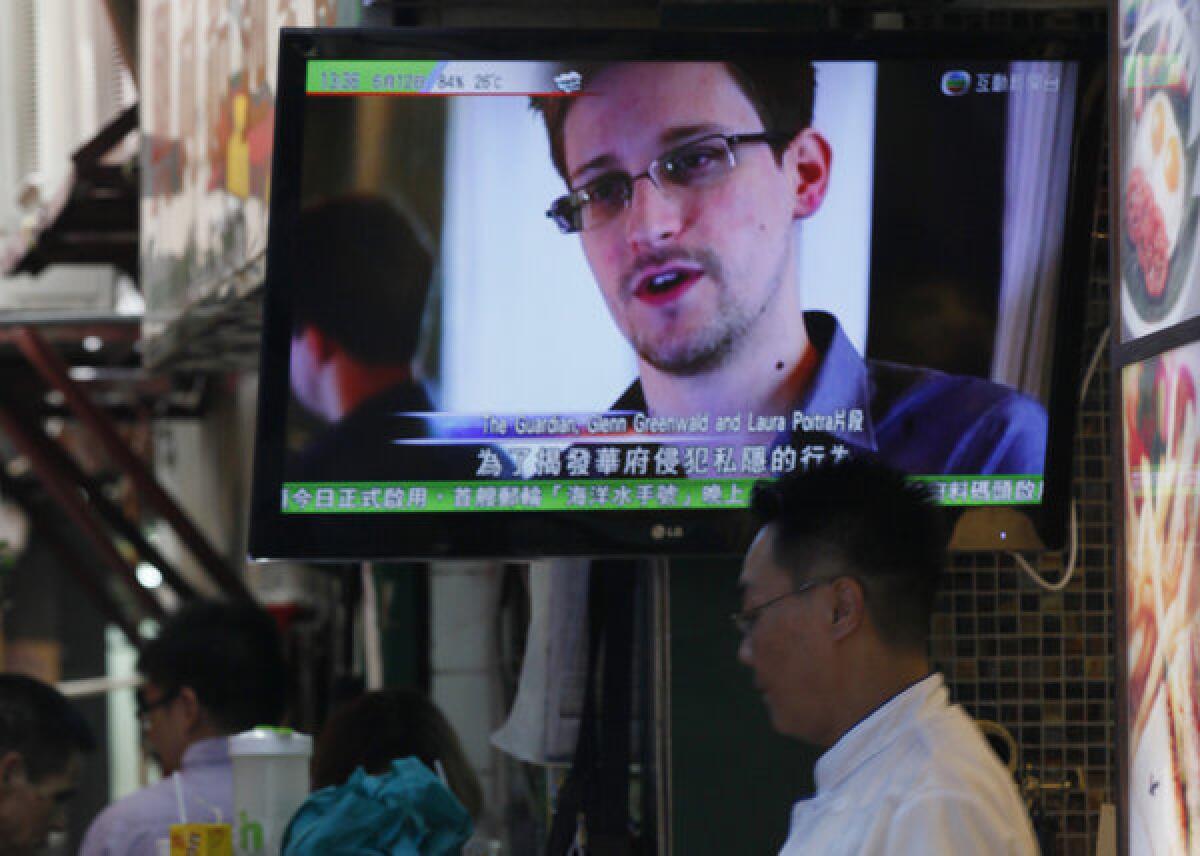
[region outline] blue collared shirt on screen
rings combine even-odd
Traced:
[[[1047,434],[1047,413],[1040,403],[1008,386],[973,377],[861,357],[832,314],[809,310],[804,316],[809,339],[822,357],[812,382],[793,410],[822,416],[858,410],[864,414],[860,431],[836,428],[826,432],[856,451],[867,453],[904,472],[916,474],[1043,474]],[[635,382],[614,406],[614,410],[646,411],[646,405],[640,382]],[[782,442],[798,440],[789,434]]]

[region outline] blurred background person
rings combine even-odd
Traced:
[[[84,755],[95,749],[94,737],[84,718],[63,695],[49,685],[24,675],[0,674],[0,856],[21,856],[38,852],[47,844],[51,833],[65,831],[65,808],[75,793]]]
[[[288,677],[277,626],[271,616],[254,604],[202,601],[185,605],[165,626],[139,657],[138,670],[145,680],[138,694],[138,715],[149,750],[160,765],[164,779],[109,806],[90,825],[80,853],[88,856],[157,856],[158,839],[168,838],[170,824],[181,822],[176,786],[171,777],[177,774],[189,821],[233,821],[233,776],[227,737],[258,725],[279,724],[285,712]]]
[[[316,741],[312,763],[312,790],[343,784],[358,767],[373,775],[387,772],[393,760],[415,757],[436,774],[440,765],[450,789],[475,820],[483,814],[483,790],[467,759],[458,736],[439,709],[421,692],[405,689],[391,689],[369,693],[347,703],[331,716]]]
[[[315,856],[330,853],[419,853],[434,856],[478,852],[478,843],[471,839],[473,823],[483,812],[482,788],[467,761],[458,737],[439,710],[421,692],[396,689],[369,693],[350,702],[335,712],[318,738],[312,762],[313,792],[294,816],[284,837],[284,856]]]
[[[304,408],[329,425],[291,460],[288,474],[295,479],[320,481],[386,477],[392,440],[402,433],[392,414],[434,410],[429,394],[414,368],[426,298],[433,273],[433,259],[429,240],[414,220],[385,198],[367,194],[347,194],[325,199],[302,211],[295,240],[295,275],[291,283],[292,327],[289,372],[291,391]]]

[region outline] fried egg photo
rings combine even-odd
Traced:
[[[1142,114],[1133,148],[1132,168],[1141,170],[1149,185],[1154,200],[1161,214],[1166,234],[1168,259],[1173,253],[1179,236],[1185,209],[1185,191],[1186,181],[1183,143],[1174,109],[1167,95],[1160,92],[1150,100]]]

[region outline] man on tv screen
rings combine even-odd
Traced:
[[[801,289],[797,289],[793,225],[819,211],[830,185],[834,151],[820,132],[811,127],[815,77],[811,62],[763,63],[614,63],[570,66],[583,77],[582,93],[572,97],[537,97],[533,103],[545,120],[554,165],[569,189],[547,212],[564,233],[580,233],[584,254],[616,325],[636,351],[640,376],[613,408],[682,419],[702,413],[774,419],[778,445],[792,444],[795,435],[819,431],[835,436],[843,453],[868,453],[910,473],[1034,474],[1043,472],[1047,415],[1040,404],[1008,387],[975,378],[862,358],[831,314],[803,310]]]
[[[355,193],[327,198],[302,211],[296,238],[296,272],[292,285],[292,337],[289,376],[294,396],[307,410],[329,425],[289,462],[289,474],[298,480],[369,479],[389,474],[390,441],[401,433],[394,414],[433,410],[429,395],[414,369],[423,310],[433,269],[432,252],[411,219],[383,196]]]

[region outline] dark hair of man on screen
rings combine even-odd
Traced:
[[[766,131],[781,134],[780,139],[770,144],[778,160],[795,135],[811,125],[816,84],[814,67],[809,60],[775,60],[730,61],[722,63],[756,110]],[[555,97],[533,97],[530,105],[545,121],[553,163],[560,176],[567,182],[564,135],[564,124],[575,99]],[[584,82],[583,90],[588,90],[588,82],[608,67],[620,63],[608,61],[567,64],[562,67],[580,73]]]
[[[432,245],[422,226],[396,202],[377,194],[349,193],[321,199],[301,212],[292,246],[295,250],[289,289],[294,335],[310,325],[318,327],[352,356],[368,365],[408,364],[417,352],[424,308],[433,271]]]

